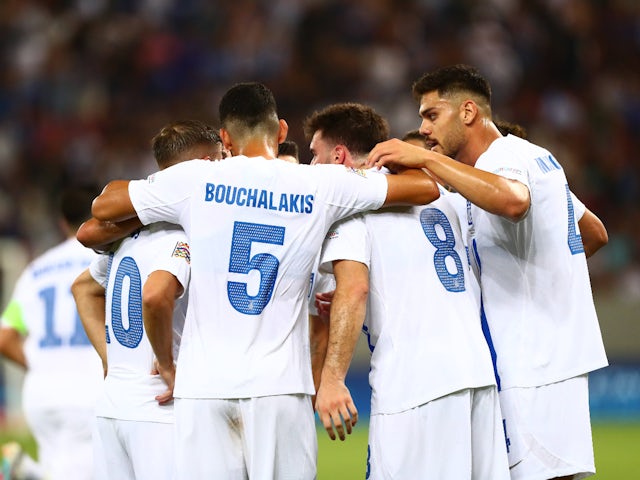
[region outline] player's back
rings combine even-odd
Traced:
[[[155,270],[174,272],[181,282],[189,282],[188,247],[184,233],[178,226],[165,223],[156,223],[140,230],[123,240],[117,250],[92,265],[92,275],[102,283],[106,279],[106,329],[108,372],[104,386],[104,394],[99,401],[96,413],[101,416],[131,420],[142,420],[159,421],[166,416],[170,419],[171,408],[159,406],[154,397],[167,389],[159,374],[151,375],[154,368],[154,353],[144,330],[142,311],[142,290],[147,277]],[[174,333],[174,358],[177,358],[177,351],[184,324],[187,294],[176,300],[173,319]]]
[[[73,281],[89,264],[95,256],[93,251],[84,247],[74,239],[68,239],[34,260],[23,273],[16,286],[13,300],[17,301],[20,306],[27,333],[24,346],[28,367],[23,393],[23,402],[27,408],[33,405],[52,406],[93,405],[102,375],[101,364],[83,329],[70,288]]]
[[[477,167],[497,173],[504,173],[527,184],[530,190],[531,206],[525,217],[516,223],[486,212],[476,207],[471,207],[472,227],[477,249],[484,306],[498,356],[498,367],[503,386],[531,386],[550,383],[575,376],[607,364],[592,296],[586,259],[566,177],[561,165],[550,152],[525,140],[511,135],[495,141],[477,162]],[[517,360],[501,363],[501,356]]]
[[[328,228],[334,221],[351,213],[380,206],[384,200],[386,180],[369,178],[362,172],[348,171],[342,166],[309,166],[259,158],[234,157],[220,162],[185,162],[160,172],[146,185],[134,182],[129,187],[131,198],[144,224],[162,218],[183,225],[190,241],[192,264],[190,303],[177,370],[175,395],[196,398],[237,398],[288,393],[313,393],[309,356],[306,295],[313,263]],[[171,214],[158,217],[152,211]]]
[[[370,381],[372,388],[372,413],[394,413],[411,408],[455,391],[494,384],[495,380],[490,354],[482,333],[478,306],[469,284],[471,272],[467,261],[459,223],[454,207],[443,197],[427,205],[419,207],[387,208],[363,216],[371,251],[369,307],[365,324],[372,349]]]

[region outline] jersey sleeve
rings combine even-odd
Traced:
[[[150,175],[147,179],[129,181],[128,191],[130,199],[140,221],[145,225],[156,222],[164,221],[176,224],[180,224],[181,215],[187,199],[192,195],[189,187],[193,184],[192,180],[197,177],[198,162],[205,162],[202,160],[194,160],[180,163]]]
[[[160,237],[157,243],[153,247],[157,254],[151,269],[151,272],[160,270],[169,272],[178,280],[186,293],[190,277],[190,251],[186,236],[182,230],[173,230]]]
[[[366,170],[347,167],[340,165],[317,165],[313,167],[324,188],[324,198],[327,203],[342,210],[340,218],[363,211],[379,209],[383,205],[387,195],[388,184],[385,176],[374,169]]]
[[[89,267],[89,271],[93,279],[104,288],[106,289],[107,285],[107,279],[110,262],[112,258],[112,254],[100,254],[93,259]]]
[[[332,262],[338,260],[350,260],[362,263],[370,268],[370,259],[371,243],[369,239],[364,219],[358,215],[343,220],[333,225],[325,238],[323,245],[320,259],[319,270],[326,273],[333,273]]]

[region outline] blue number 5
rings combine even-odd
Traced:
[[[584,252],[584,248],[581,235],[577,232],[575,220],[574,209],[570,191],[569,186],[565,184],[566,190],[566,195],[568,207],[568,245],[572,255],[575,255]]]
[[[253,242],[283,245],[285,232],[284,227],[241,222],[235,222],[232,241],[229,265],[229,272],[234,273],[247,274],[252,270],[258,270],[260,274],[260,284],[258,293],[254,296],[249,295],[247,289],[247,283],[228,281],[227,288],[229,301],[238,312],[249,315],[259,315],[271,299],[279,267],[279,260],[274,255],[266,253],[260,253],[251,257],[251,246]]]

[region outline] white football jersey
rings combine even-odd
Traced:
[[[278,394],[314,393],[310,362],[307,295],[312,267],[326,232],[335,221],[357,212],[381,207],[386,197],[387,185],[384,177],[336,165],[309,166],[240,156],[216,162],[194,160],[174,165],[143,180],[129,182],[129,195],[140,219],[145,224],[163,220],[182,225],[189,239],[192,262],[189,305],[176,373],[175,396],[185,398],[245,398]]]
[[[107,346],[108,374],[104,383],[104,392],[97,405],[96,412],[98,416],[133,421],[152,421],[169,423],[173,421],[173,405],[159,405],[154,397],[166,391],[167,387],[160,375],[151,375],[155,357],[150,343],[145,333],[142,314],[142,291],[145,281],[152,272],[160,270],[172,273],[187,292],[190,272],[189,246],[185,234],[178,226],[166,223],[155,223],[136,232],[123,240],[116,252],[102,256],[91,264],[90,271],[94,279],[106,288],[106,308],[105,323]],[[174,336],[174,358],[176,358],[186,315],[187,293],[175,301],[173,322]]]
[[[477,168],[520,181],[530,189],[531,207],[523,220],[515,223],[470,204],[471,233],[475,250],[473,256],[478,262],[483,304],[497,356],[497,366],[502,388],[539,386],[567,379],[606,366],[607,361],[594,305],[586,259],[577,222],[584,212],[584,205],[571,194],[564,171],[556,159],[546,150],[518,137],[511,135],[494,141],[476,162]]]
[[[372,389],[371,414],[389,414],[401,412],[462,389],[496,385],[490,353],[482,333],[479,311],[468,282],[470,273],[457,215],[452,205],[443,197],[425,206],[386,208],[348,219],[335,225],[328,234],[322,250],[321,269],[330,269],[332,260],[354,260],[369,266],[370,285],[366,319],[363,329],[368,338],[371,355],[370,385]]]
[[[23,404],[25,409],[71,407],[76,406],[93,407],[103,378],[101,361],[87,337],[79,317],[71,290],[71,285],[78,275],[85,270],[96,255],[91,249],[85,248],[74,238],[65,241],[49,250],[29,264],[18,280],[9,304],[2,317],[2,327],[12,327],[25,336],[24,349],[28,366],[23,387]]]

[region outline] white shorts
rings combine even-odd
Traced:
[[[95,480],[171,480],[174,476],[174,424],[144,421],[132,421],[101,417],[96,418],[96,431],[94,438]]]
[[[288,479],[295,480],[315,479],[316,475],[317,451],[317,440],[314,414],[309,395],[298,394],[270,396],[244,399],[175,399],[176,445],[176,458],[177,480],[206,479],[243,480],[249,478],[256,480]]]
[[[56,408],[37,408],[25,407],[25,417],[38,446],[38,462],[49,479],[64,479],[71,478],[79,480],[92,480],[93,474],[92,436],[95,419],[94,409],[78,407]]]
[[[589,410],[588,377],[586,374],[574,378],[544,386],[525,388],[510,388],[500,392],[500,398],[508,444],[508,453],[512,480],[529,480],[546,479],[572,475],[575,480],[594,475],[595,468]]]
[[[495,386],[476,389],[468,389],[453,393],[412,409],[396,414],[377,414],[371,416],[369,430],[369,456],[367,468],[367,477],[373,480],[426,478],[442,480],[509,480],[504,431],[502,425],[498,394]]]

